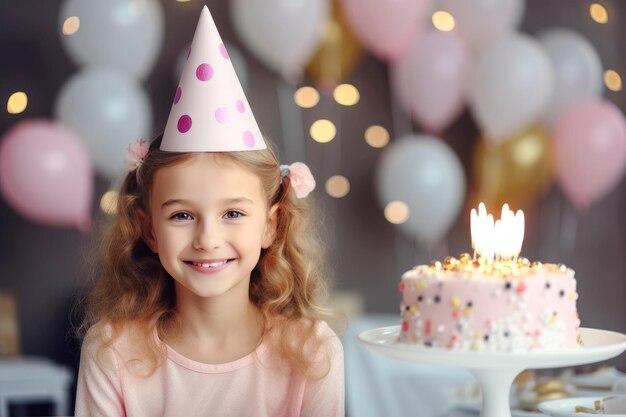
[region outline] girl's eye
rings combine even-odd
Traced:
[[[224,217],[228,219],[235,219],[239,218],[243,216],[243,213],[233,210],[229,210],[231,211],[227,211]]]
[[[182,212],[174,214],[171,218],[173,218],[171,219],[183,221],[190,220],[192,219],[191,215],[188,213]]]

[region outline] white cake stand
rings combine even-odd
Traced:
[[[397,359],[425,363],[458,366],[465,368],[472,372],[481,388],[482,400],[481,417],[511,417],[509,401],[510,390],[514,379],[519,373],[528,368],[536,369],[565,367],[603,361],[619,355],[626,350],[626,335],[610,331],[586,328],[581,328],[580,332],[584,347],[579,349],[537,352],[460,352],[401,343],[396,342],[401,326],[391,326],[369,330],[359,334],[358,339],[368,348],[375,352]]]

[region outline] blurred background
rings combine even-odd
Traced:
[[[526,212],[526,234],[521,254],[533,261],[564,263],[576,270],[579,288],[578,308],[583,326],[626,332],[626,200],[624,176],[626,165],[626,100],[620,76],[626,71],[626,3],[620,1],[550,0],[474,0],[208,0],[24,0],[2,1],[0,12],[0,354],[44,357],[67,368],[70,381],[76,375],[79,350],[68,319],[72,304],[93,272],[95,250],[103,222],[115,210],[110,200],[124,173],[124,158],[128,144],[139,138],[154,138],[164,127],[201,8],[209,7],[262,131],[278,145],[282,162],[305,161],[311,168],[319,185],[314,193],[328,225],[328,253],[334,272],[332,302],[356,317],[363,314],[397,314],[399,302],[397,284],[403,272],[415,265],[470,251],[469,211],[481,201],[497,214],[503,201]],[[625,356],[612,362],[626,371]]]

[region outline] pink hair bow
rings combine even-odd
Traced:
[[[127,165],[129,172],[134,170],[138,168],[143,162],[148,152],[150,143],[144,139],[138,139],[137,141],[132,143],[128,147],[126,158]]]
[[[281,172],[281,176],[289,176],[291,186],[294,190],[298,198],[305,198],[310,192],[314,190],[316,184],[310,170],[306,164],[300,162],[296,162],[289,165],[280,165]]]

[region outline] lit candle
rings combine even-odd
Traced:
[[[508,203],[503,205],[500,219],[494,222],[494,216],[487,213],[484,203],[480,203],[477,211],[472,208],[470,217],[471,223],[471,231],[472,247],[481,262],[486,263],[492,263],[496,260],[501,261],[516,260],[521,250],[524,234],[524,214],[520,209],[515,213],[509,209]]]

